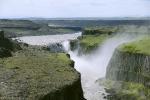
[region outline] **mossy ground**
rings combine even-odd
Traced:
[[[99,45],[103,43],[106,39],[110,38],[111,35],[106,34],[102,34],[100,35],[84,35],[80,38],[79,42],[81,47],[83,51],[83,52],[88,53],[97,48],[98,46],[99,48]]]
[[[106,89],[107,87],[106,91],[111,94],[107,96],[108,100],[150,100],[150,89],[146,87],[142,84],[131,82],[123,82],[108,80],[104,80],[101,84],[105,85]]]
[[[119,47],[119,51],[120,50],[124,52],[135,53],[147,55],[150,55],[150,37],[148,36],[149,37],[144,37],[140,39],[133,42],[124,44]]]
[[[0,94],[0,99],[13,100],[36,100],[43,97],[44,96],[59,89],[65,87],[63,86],[71,85],[74,81],[78,80],[80,76],[79,75],[74,68],[69,65],[73,62],[67,57],[67,55],[63,53],[50,53],[46,51],[31,47],[28,47],[13,54],[13,56],[8,58],[0,58],[0,89],[1,87]]]
[[[89,27],[84,29],[83,34],[86,35],[94,35],[107,34],[111,34],[117,31],[117,27],[111,27],[103,26],[105,27],[100,26],[102,27]]]

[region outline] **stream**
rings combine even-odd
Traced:
[[[82,88],[83,88],[84,93],[84,97],[88,100],[107,100],[103,97],[107,95],[103,86],[101,86],[95,81],[102,78],[105,78],[106,70],[108,64],[111,58],[116,47],[117,47],[121,44],[131,41],[136,37],[126,34],[117,34],[111,38],[107,40],[96,49],[98,50],[93,51],[91,54],[79,56],[78,53],[78,49],[74,51],[71,51],[70,49],[69,40],[71,40],[75,39],[79,36],[81,36],[81,32],[78,33],[73,34],[57,35],[39,36],[32,36],[20,37],[16,38],[26,43],[33,45],[47,45],[53,43],[57,43],[62,42],[63,45],[67,53],[69,53],[71,57],[71,59],[75,61],[75,69],[81,73]]]

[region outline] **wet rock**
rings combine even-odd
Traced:
[[[150,56],[141,54],[137,54],[125,52],[122,52],[116,49],[116,50],[112,58],[111,59],[107,68],[106,78],[109,79],[119,81],[128,81],[141,83],[145,84],[149,82],[150,82],[150,74],[149,76],[150,68]]]
[[[51,53],[52,52],[56,52],[54,53],[61,52],[65,52],[65,50],[62,44],[60,43],[53,43],[55,44],[50,44],[48,47]]]

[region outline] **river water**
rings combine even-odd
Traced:
[[[31,45],[47,45],[55,43],[60,43],[67,40],[72,40],[77,39],[77,37],[81,36],[82,33],[80,32],[78,32],[73,34],[69,34],[55,35],[48,35],[34,36],[26,36],[14,38],[14,39],[18,39],[19,41],[24,42]]]
[[[118,34],[113,37],[107,40],[102,44],[101,44],[97,50],[88,55],[84,55],[80,56],[78,54],[78,50],[74,51],[69,50],[69,43],[68,41],[64,42],[64,45],[66,49],[71,56],[71,59],[75,61],[75,66],[76,70],[80,72],[81,73],[82,85],[84,93],[85,98],[88,100],[105,100],[107,99],[103,97],[107,95],[104,88],[106,87],[101,86],[96,82],[98,79],[105,78],[106,70],[108,64],[113,54],[115,49],[121,44],[131,41],[136,37],[126,34]]]
[[[104,94],[107,95],[103,86],[101,86],[95,81],[101,78],[105,78],[106,70],[108,64],[111,58],[116,47],[117,47],[121,44],[131,41],[135,38],[135,36],[127,35],[129,34],[116,35],[113,37],[107,40],[102,44],[100,45],[98,49],[90,54],[86,55],[79,56],[78,53],[78,49],[74,51],[71,51],[70,49],[69,40],[77,39],[78,36],[81,36],[81,32],[73,34],[56,35],[38,36],[32,36],[22,37],[16,38],[24,42],[33,45],[48,45],[54,43],[62,43],[67,53],[69,53],[71,57],[71,59],[75,61],[75,69],[81,73],[82,85],[84,93],[85,98],[88,100],[107,100],[105,99],[104,98]]]

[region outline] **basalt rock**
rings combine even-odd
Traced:
[[[65,52],[65,50],[62,44],[60,43],[53,43],[55,44],[50,44],[48,47],[48,48],[50,51],[51,52],[57,53],[64,52]]]
[[[150,86],[150,73],[149,75],[150,71],[150,56],[148,55],[132,53],[127,52],[123,52],[118,49],[116,49],[115,53],[114,53],[112,58],[111,59],[107,68],[106,78],[109,79],[119,81],[135,82],[142,83],[142,84]]]

